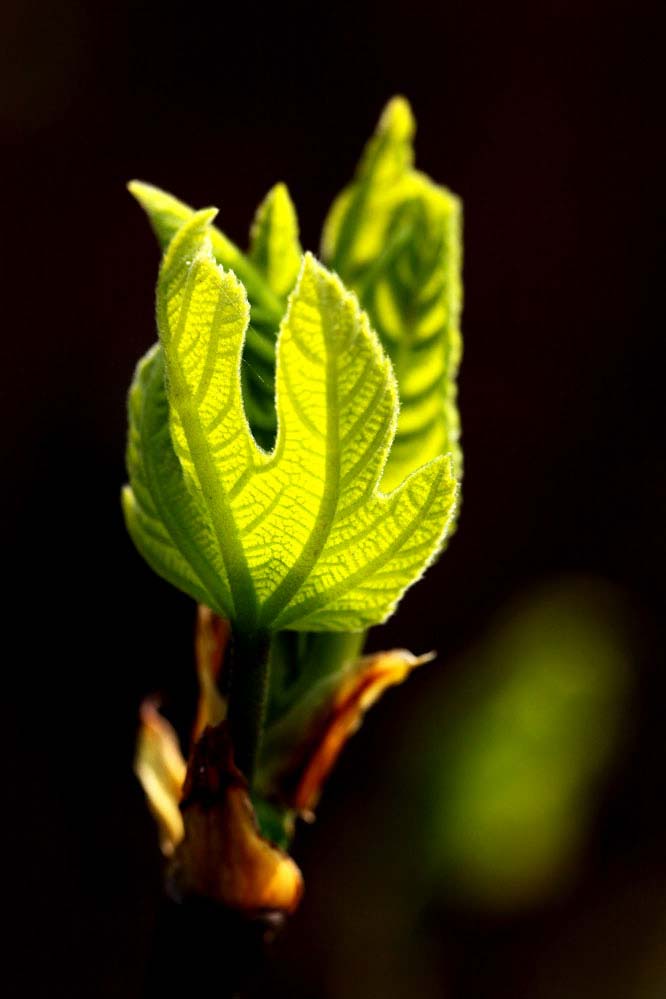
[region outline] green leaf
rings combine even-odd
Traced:
[[[369,141],[353,182],[335,200],[325,224],[322,243],[322,256],[359,297],[392,360],[398,382],[401,405],[397,434],[383,481],[383,488],[392,488],[404,475],[437,455],[451,452],[458,475],[462,465],[455,381],[461,354],[460,315],[462,296],[461,269],[461,206],[458,198],[413,168],[414,121],[408,103],[398,96],[387,105],[374,136]]]
[[[388,496],[377,489],[395,431],[398,403],[392,368],[355,297],[312,256],[306,255],[279,334],[276,371],[277,437],[274,450],[267,454],[254,440],[244,412],[239,374],[249,309],[244,290],[237,277],[216,265],[207,233],[212,211],[198,213],[173,239],[163,261],[158,286],[158,325],[165,358],[171,437],[200,524],[208,529],[189,541],[199,550],[189,565],[203,587],[209,591],[199,566],[220,566],[220,581],[204,602],[247,632],[255,630],[361,630],[388,617],[405,589],[414,582],[440,549],[455,508],[456,486],[449,459],[441,457],[418,470]]]
[[[159,575],[200,602],[221,604],[229,598],[223,587],[223,563],[210,535],[210,529],[185,485],[183,473],[172,447],[165,384],[163,353],[159,345],[155,345],[138,364],[129,395],[129,431],[126,459],[130,482],[122,491],[122,504],[127,528],[139,552]]]
[[[245,287],[250,299],[274,321],[276,330],[284,313],[283,302],[271,289],[255,265],[248,258],[219,228],[211,226],[209,232],[213,252],[218,263],[236,273]],[[128,189],[145,211],[162,249],[166,250],[172,238],[185,222],[190,221],[196,213],[194,209],[165,191],[144,182],[133,180],[128,185]]]
[[[295,209],[285,185],[280,183],[274,186],[259,207],[251,230],[249,258],[264,277],[269,287],[281,300],[285,300],[293,288],[299,272],[303,252],[299,241],[298,222]]]
[[[241,280],[247,292],[251,307],[251,325],[247,332],[243,369],[243,395],[248,418],[254,434],[264,447],[269,448],[274,442],[276,423],[274,400],[275,338],[286,307],[286,298],[296,278],[301,255],[295,211],[285,186],[276,185],[259,208],[252,232],[252,248],[248,257],[218,228],[210,226],[210,238],[215,259],[224,267],[233,271]],[[162,249],[166,250],[172,238],[182,225],[193,218],[195,210],[157,187],[134,180],[127,187],[145,211]]]

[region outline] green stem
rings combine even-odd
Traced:
[[[269,661],[270,635],[267,631],[244,632],[237,629],[232,637],[230,666],[229,709],[228,717],[236,764],[251,785],[264,729],[269,682]]]

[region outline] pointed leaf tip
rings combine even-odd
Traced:
[[[250,245],[249,258],[264,278],[271,289],[280,300],[284,301],[293,287],[299,270],[302,253],[299,237],[298,221],[295,208],[285,184],[280,182],[271,188],[257,210],[250,233]]]
[[[181,227],[173,238],[164,256],[160,271],[160,281],[166,278],[174,270],[183,265],[188,266],[194,262],[195,258],[200,259],[205,256],[212,261],[214,260],[211,243],[208,232],[213,221],[218,213],[218,208],[207,208],[194,213],[188,221]]]
[[[410,141],[414,136],[416,128],[416,122],[409,102],[403,95],[396,95],[386,105],[380,117],[378,131],[384,133],[389,133],[394,140],[399,142]]]

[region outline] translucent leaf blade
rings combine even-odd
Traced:
[[[401,597],[437,556],[452,525],[457,501],[458,486],[448,457],[441,457],[414,473],[403,485],[387,496],[379,494],[361,508],[340,515],[319,561],[317,574],[311,579],[276,622],[276,627],[294,627],[300,630],[341,630],[345,628],[366,629],[385,620],[394,612]]]
[[[206,232],[214,213],[204,211],[196,214],[172,240],[160,270],[157,300],[158,327],[167,365],[167,388],[172,441],[190,492],[214,537],[232,593],[231,617],[253,616],[256,609],[254,588],[231,504],[231,496],[243,476],[266,458],[254,442],[245,414],[241,391],[240,370],[245,332],[249,321],[249,307],[244,288],[233,273],[224,271],[214,262]]]
[[[276,328],[283,314],[282,304],[271,291],[251,261],[217,226],[211,226],[208,233],[216,261],[227,269],[232,269],[242,281],[250,298],[256,300],[265,313],[270,314]],[[146,213],[162,249],[166,251],[171,241],[181,227],[192,220],[196,210],[168,193],[153,185],[135,180],[129,183],[128,188]]]
[[[331,531],[343,496],[350,502],[371,491],[383,465],[394,427],[396,403],[395,387],[390,366],[356,301],[308,255],[280,332],[277,367],[278,438],[272,464],[239,495],[240,513],[253,511],[252,529],[248,534],[248,549],[257,561],[255,569],[259,594],[266,603],[263,613],[268,619],[277,613],[310,575]]]
[[[376,259],[382,250],[381,238],[385,219],[401,198],[400,185],[412,165],[415,124],[409,103],[403,97],[395,97],[388,103],[381,116],[375,133],[366,146],[353,183],[342,192],[335,201],[324,225],[322,240],[322,255],[341,276],[348,275]]]
[[[433,464],[391,496],[380,495],[378,485],[395,431],[398,398],[391,366],[355,297],[308,254],[280,333],[277,366],[278,438],[273,462],[240,497],[251,510],[266,509],[266,514],[247,539],[251,556],[262,560],[256,567],[263,618],[275,627],[320,630],[360,630],[388,616],[404,589],[417,577],[437,549],[455,502],[455,485],[446,460]]]
[[[414,123],[409,106],[402,97],[390,101],[363,156],[354,180],[335,201],[324,227],[322,254],[357,293],[394,364],[402,404],[397,434],[383,481],[384,488],[392,489],[411,471],[439,454],[451,452],[459,475],[462,466],[459,419],[456,404],[456,377],[461,353],[460,314],[462,297],[461,268],[461,206],[458,198],[413,168]]]
[[[127,528],[138,550],[159,575],[197,600],[217,608],[222,614],[229,603],[229,593],[223,566],[209,528],[185,484],[181,468],[173,449],[169,427],[168,405],[165,391],[163,356],[160,348],[155,345],[138,364],[129,395],[129,431],[126,458],[130,482],[123,490],[122,502]]]
[[[455,506],[455,484],[447,458],[429,463],[387,497],[377,489],[396,427],[397,397],[392,367],[355,296],[310,255],[306,255],[279,334],[276,371],[278,431],[274,452],[267,454],[254,441],[244,413],[240,387],[240,362],[249,310],[244,292],[236,277],[215,265],[205,233],[212,213],[202,212],[180,230],[164,260],[158,288],[158,325],[165,355],[172,439],[189,491],[216,542],[232,595],[230,617],[247,629],[361,630],[387,616],[406,587],[418,577],[441,545]]]
[[[233,271],[241,280],[247,292],[252,311],[252,326],[246,341],[243,375],[243,391],[249,421],[261,445],[269,448],[273,444],[276,424],[274,398],[275,341],[279,325],[285,310],[285,299],[274,291],[259,267],[247,256],[216,226],[210,226],[209,235],[215,260],[224,267]],[[181,227],[192,220],[196,213],[193,208],[157,187],[138,181],[133,181],[127,186],[144,210],[163,250],[166,251],[171,241]]]
[[[258,208],[251,231],[249,257],[262,275],[273,292],[281,299],[285,299],[293,288],[299,271],[303,252],[300,244],[297,218],[295,209],[285,185],[280,183],[274,186]]]

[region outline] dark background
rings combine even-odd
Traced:
[[[452,682],[454,663],[509,597],[562,574],[589,573],[619,586],[638,624],[629,736],[608,780],[581,871],[568,892],[525,913],[499,916],[447,906],[422,913],[432,961],[418,994],[454,998],[666,995],[666,808],[664,804],[664,624],[662,618],[666,474],[663,439],[662,272],[664,237],[662,36],[654,3],[575,2],[230,5],[6,0],[2,10],[0,77],[2,225],[3,621],[3,908],[10,927],[0,978],[5,996],[140,996],[161,880],[155,833],[131,769],[138,703],[150,691],[161,688],[183,727],[192,708],[192,603],[151,575],[125,536],[117,498],[124,478],[125,395],[134,363],[154,339],[153,296],[158,254],[146,222],[123,186],[132,176],[155,182],[195,205],[217,204],[223,229],[243,246],[256,203],[277,179],[286,181],[299,209],[304,245],[316,250],[321,223],[334,194],[345,183],[386,99],[398,91],[410,97],[418,120],[417,163],[462,196],[465,208],[465,351],[460,392],[466,471],[461,527],[445,556],[373,644],[440,649],[441,659],[381,706],[348,750],[325,798],[319,823],[296,843],[309,891],[257,994],[323,997],[376,995],[377,968],[386,962],[381,911],[359,860],[392,826],[376,829],[364,814],[376,768],[412,713]],[[362,918],[354,924],[355,986],[330,928],[338,895]],[[382,992],[391,998],[411,995],[408,971]],[[410,847],[396,844],[386,876]],[[661,953],[661,982],[645,965]]]

